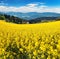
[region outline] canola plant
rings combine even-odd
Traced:
[[[0,21],[0,59],[60,59],[60,21],[51,22],[47,23],[32,24],[17,24],[9,23],[2,21]]]

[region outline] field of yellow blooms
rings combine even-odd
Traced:
[[[47,23],[33,24],[18,24],[8,23],[4,21],[1,21],[0,19],[0,59],[60,59],[60,21],[56,21]]]

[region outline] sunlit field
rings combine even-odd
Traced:
[[[4,21],[0,21],[0,59],[60,59],[60,21],[57,21],[46,23],[30,24],[18,24],[8,23]]]

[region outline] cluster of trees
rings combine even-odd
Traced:
[[[17,17],[4,14],[5,15],[0,15],[0,20],[5,20],[7,22],[11,22],[19,24],[25,23],[29,22],[28,21]]]
[[[5,20],[5,16],[1,15],[0,16],[0,20]]]

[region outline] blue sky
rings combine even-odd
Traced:
[[[9,11],[19,12],[55,12],[60,13],[60,0],[0,0],[0,11],[6,11],[11,12]],[[19,10],[20,10],[21,11],[19,11]]]
[[[31,3],[38,3],[36,2],[46,3],[46,5],[50,6],[52,6],[50,7],[55,6],[53,7],[58,6],[56,7],[60,6],[60,0],[0,0],[0,4],[2,2],[6,4],[8,4],[8,6],[19,6],[17,7],[21,6]]]

